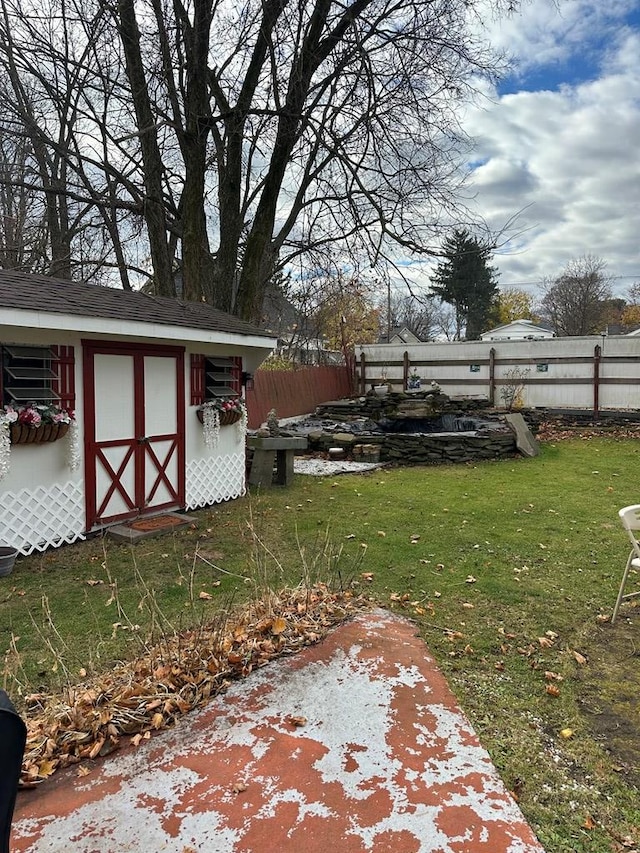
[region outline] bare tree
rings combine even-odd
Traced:
[[[600,333],[610,314],[612,294],[611,278],[606,272],[606,262],[589,254],[576,259],[571,260],[561,274],[546,285],[541,302],[541,314],[553,327],[557,335],[564,336],[586,335]]]
[[[435,303],[433,297],[428,296],[420,297],[412,293],[406,294],[394,293],[383,311],[384,315],[390,310],[387,326],[389,328],[406,328],[414,334],[420,341],[429,341],[441,332],[442,322],[442,314],[441,307]]]
[[[2,134],[16,145],[27,144],[32,155],[29,175],[2,176],[1,182],[37,198],[46,211],[48,273],[66,278],[112,282],[115,269],[124,288],[130,287],[129,277],[140,254],[140,242],[148,255],[146,236],[139,240],[144,198],[140,185],[141,168],[129,150],[118,144],[115,137],[122,126],[131,129],[131,110],[120,100],[117,79],[122,64],[113,52],[114,39],[109,18],[103,13],[85,17],[86,8],[51,0],[50,5],[19,0],[0,3],[0,96],[4,107]],[[128,240],[137,247],[127,256],[122,240]]]
[[[174,294],[176,271],[180,268],[186,299],[203,299],[252,320],[259,319],[265,287],[275,271],[310,251],[341,251],[356,266],[392,263],[394,251],[421,254],[433,252],[443,205],[455,216],[458,150],[465,140],[455,116],[459,102],[473,93],[475,79],[496,72],[499,62],[468,23],[480,0],[357,0],[347,5],[331,0],[295,4],[288,0],[246,0],[238,5],[202,0],[165,4],[157,0],[50,0],[46,11],[37,0],[1,0],[3,18],[0,30],[0,61],[9,77],[10,105],[32,142],[40,167],[40,190],[46,194],[51,218],[50,239],[72,242],[85,226],[112,245],[102,264],[119,268],[123,286],[130,286],[127,271],[147,270],[159,294]],[[140,234],[148,264],[135,257],[135,234]],[[494,8],[513,8],[511,0],[492,0]],[[51,253],[62,260],[67,245]]]
[[[39,198],[32,193],[28,187],[29,177],[33,168],[33,157],[28,141],[5,134],[0,125],[0,268],[31,272],[42,272],[46,269],[47,257],[47,231],[45,210]]]

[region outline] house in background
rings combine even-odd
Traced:
[[[401,344],[413,344],[423,342],[416,334],[406,327],[394,327],[386,333],[380,336],[378,343]]]
[[[197,411],[203,402],[241,396],[244,383],[276,345],[275,337],[209,306],[9,271],[0,271],[0,345],[2,406],[49,401],[77,413],[68,433],[58,440],[11,444],[7,470],[0,470],[0,543],[12,546],[24,554],[75,541],[112,523],[172,509],[191,510],[242,495],[245,489],[245,447],[243,422],[220,428],[214,448],[206,441]]]
[[[493,341],[540,340],[557,337],[552,329],[530,320],[520,319],[494,328],[485,332],[480,335],[480,340],[485,341]]]

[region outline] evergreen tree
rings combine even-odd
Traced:
[[[444,260],[439,263],[435,273],[431,280],[433,292],[444,302],[449,304],[454,308],[456,319],[456,339],[461,340],[463,328],[465,340],[478,340],[481,333],[497,322],[498,310],[498,294],[496,269],[489,265],[491,254],[490,249],[481,243],[466,230],[456,229],[445,242],[443,248]]]

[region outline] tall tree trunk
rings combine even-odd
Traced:
[[[163,197],[163,163],[157,140],[156,119],[151,107],[140,47],[140,34],[135,12],[135,0],[119,0],[119,30],[125,57],[126,72],[130,83],[134,107],[137,121],[144,168],[144,183],[146,196],[144,204],[144,216],[147,227],[154,278],[158,294],[170,297],[175,296],[175,284],[167,240],[167,227]]]

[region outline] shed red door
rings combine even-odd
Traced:
[[[184,412],[184,352],[182,348],[121,345],[100,345],[95,342],[84,342],[85,437],[87,529],[164,509],[183,507],[185,498]]]

